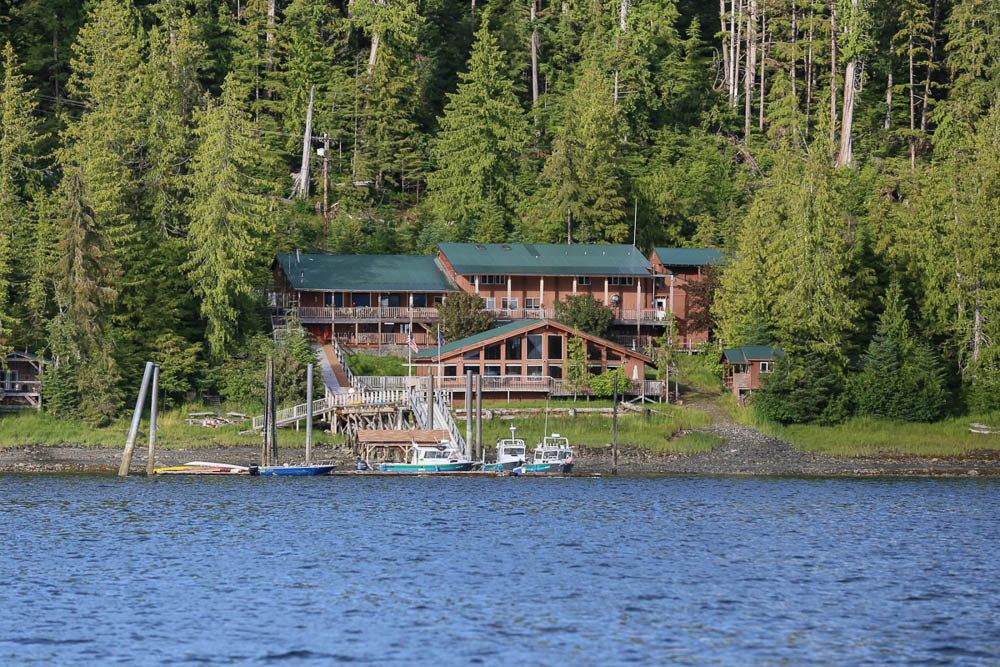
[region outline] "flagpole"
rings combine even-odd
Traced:
[[[412,376],[412,348],[409,342],[414,340],[413,323],[413,296],[410,292],[409,299],[409,329],[408,336],[409,340],[407,345],[408,349],[408,377]]]

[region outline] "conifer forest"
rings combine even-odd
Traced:
[[[271,336],[266,291],[274,254],[284,252],[433,254],[438,241],[566,242],[633,243],[646,254],[656,246],[716,247],[729,255],[706,299],[715,337],[727,345],[778,344],[785,352],[758,407],[775,420],[834,423],[856,413],[916,421],[1000,408],[1000,2],[983,0],[0,0],[0,350],[25,349],[60,362],[46,373],[47,409],[101,423],[117,417],[136,388],[146,359],[164,363],[161,386],[178,400],[189,390],[236,398]],[[324,203],[323,168],[330,186]]]

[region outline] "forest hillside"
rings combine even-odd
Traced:
[[[655,246],[718,247],[732,258],[720,275],[712,309],[715,333],[725,344],[778,343],[788,354],[776,370],[764,410],[782,421],[836,421],[852,413],[927,420],[949,411],[996,409],[1000,402],[1000,4],[992,0],[384,0],[3,0],[0,8],[0,348],[28,349],[59,361],[47,378],[50,409],[106,422],[118,413],[148,358],[164,363],[164,387],[175,398],[193,389],[237,396],[256,353],[267,353],[266,288],[272,256],[296,249],[342,253],[431,253],[441,241],[562,241],[632,243],[646,251]]]

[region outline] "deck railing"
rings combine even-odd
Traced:
[[[16,381],[0,381],[0,392],[9,395],[18,395],[37,394],[41,392],[41,381],[21,380]]]
[[[384,390],[380,391],[364,391],[349,393],[337,393],[327,392],[326,397],[313,401],[313,414],[318,415],[338,407],[387,404],[409,404],[411,399],[409,390]],[[280,426],[307,417],[307,403],[294,406],[276,411],[276,424]],[[264,415],[253,416],[252,425],[254,429],[263,429]]]
[[[426,388],[428,381],[426,376],[354,376],[356,386],[368,390],[422,389]]]
[[[408,334],[399,332],[385,332],[380,334],[375,332],[361,332],[356,334],[352,332],[337,332],[336,339],[341,345],[362,346],[397,345],[402,346],[407,344]],[[434,342],[433,337],[423,332],[413,334],[414,342],[420,346],[428,346]]]
[[[300,306],[298,310],[298,316],[301,321],[316,322],[322,322],[362,320],[378,320],[404,322],[411,318],[418,321],[436,320],[440,318],[436,308],[380,307],[332,307]]]

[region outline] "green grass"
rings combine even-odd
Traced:
[[[74,445],[119,448],[124,446],[130,420],[120,420],[105,428],[94,428],[79,420],[66,419],[32,411],[24,411],[0,416],[0,448],[35,444],[50,445]],[[205,411],[187,407],[161,413],[158,420],[157,447],[169,449],[208,448],[212,447],[257,445],[261,442],[259,434],[240,435],[240,431],[250,429],[249,422],[212,429],[188,425],[184,422],[188,412]],[[305,429],[297,432],[292,428],[281,428],[278,433],[279,447],[303,447],[305,442]],[[342,443],[342,436],[326,434],[314,428],[314,443],[318,445]],[[144,447],[148,437],[148,420],[143,420],[140,427],[140,446]]]
[[[932,423],[911,423],[856,417],[836,426],[800,425],[782,425],[760,419],[749,409],[736,408],[735,399],[723,397],[724,406],[736,419],[769,435],[787,441],[799,449],[828,455],[849,456],[911,455],[916,456],[964,456],[979,450],[1000,450],[1000,435],[971,434],[968,429],[971,421],[1000,427],[1000,412],[983,415],[955,417]]]
[[[664,414],[646,416],[630,414],[620,416],[618,422],[618,441],[620,445],[645,448],[660,452],[680,452],[705,451],[693,447],[705,447],[706,441],[701,439],[685,440],[691,435],[673,440],[669,439],[678,432],[707,426],[711,419],[702,412],[670,406],[662,406],[661,410]],[[568,438],[571,444],[592,447],[602,447],[610,445],[612,438],[612,418],[598,415],[579,415],[573,419],[549,415],[548,433],[556,432]],[[524,439],[529,448],[539,442],[545,433],[545,416],[511,420],[492,419],[483,421],[483,442],[488,446],[492,445],[498,437],[509,437],[511,424],[517,426],[517,437]],[[460,428],[464,429],[464,419],[459,419]]]
[[[388,356],[378,356],[363,354],[348,354],[346,358],[351,371],[354,375],[367,376],[407,376],[407,370],[405,366],[406,359],[402,357]]]
[[[679,379],[682,389],[682,393],[689,391],[715,393],[721,391],[722,387],[721,381],[716,374],[701,364],[697,355],[681,354],[678,358]]]

